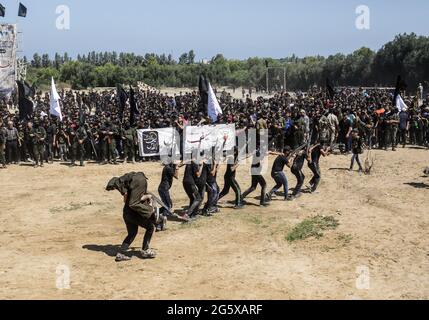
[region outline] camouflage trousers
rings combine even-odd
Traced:
[[[85,155],[85,151],[84,144],[80,144],[76,142],[77,143],[73,143],[71,147],[71,163],[74,164],[76,160],[78,153],[81,166],[83,164]]]
[[[6,165],[5,154],[5,146],[4,144],[0,144],[0,165],[4,166]]]
[[[41,164],[43,164],[43,161],[45,149],[44,144],[40,144],[37,143],[33,144],[33,146],[32,151],[33,149],[34,160],[36,164],[36,165]]]
[[[135,147],[133,143],[133,142],[126,141],[124,144],[124,158],[126,161],[131,159],[132,160],[136,159],[135,158]]]
[[[102,148],[103,160],[106,161],[110,160],[111,161],[116,162],[116,144],[114,140],[111,141],[113,142],[108,143],[108,141],[103,141]]]

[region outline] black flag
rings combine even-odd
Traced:
[[[1,4],[0,5],[0,17],[5,17],[5,13],[6,11],[5,7]]]
[[[333,100],[335,95],[335,91],[328,77],[326,80],[326,91],[327,95],[331,101],[332,100]]]
[[[117,95],[119,103],[119,117],[121,124],[123,121],[125,108],[126,106],[126,102],[128,98],[128,96],[126,92],[122,87],[121,85],[117,85]]]
[[[200,103],[199,101],[200,112],[204,112],[205,113],[207,112],[208,104],[208,95],[209,87],[207,78],[203,75],[200,75],[199,80],[199,85]]]
[[[19,114],[20,120],[28,119],[32,114],[34,105],[32,101],[27,98],[31,95],[27,95],[26,92],[31,92],[30,88],[24,83],[20,81],[17,81],[18,89],[18,94]]]
[[[25,96],[27,97],[34,98],[36,92],[35,91],[35,87],[33,83],[33,86],[30,86],[25,80],[24,82]]]
[[[130,91],[129,95],[130,99],[130,125],[132,126],[136,124],[137,117],[138,117],[140,113],[135,99],[135,93],[132,87],[130,85]]]
[[[392,102],[394,107],[396,107],[396,101],[399,94],[400,96],[401,92],[407,89],[407,85],[403,79],[402,79],[400,75],[398,75],[395,90],[393,100]]]
[[[27,13],[27,8],[21,3],[19,3],[19,5],[18,16],[22,17],[26,17]]]

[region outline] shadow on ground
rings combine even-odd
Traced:
[[[412,186],[412,187],[420,189],[429,189],[429,184],[424,183],[410,182],[408,183],[403,183],[406,185]]]
[[[90,245],[85,245],[81,248],[91,251],[97,252],[101,252],[111,257],[116,257],[117,254],[120,250],[121,245],[102,245],[88,244]],[[127,251],[126,255],[131,257],[134,256],[139,256],[141,251],[134,248],[130,249],[132,250]]]

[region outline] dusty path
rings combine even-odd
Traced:
[[[358,299],[429,298],[429,210],[429,178],[422,177],[422,169],[429,164],[429,151],[420,149],[402,149],[395,152],[376,151],[378,161],[372,176],[363,176],[343,170],[349,166],[349,157],[333,156],[322,160],[322,182],[319,193],[305,196],[294,202],[274,201],[268,209],[250,205],[238,212],[227,208],[214,218],[203,218],[189,226],[170,223],[168,232],[156,234],[152,244],[158,251],[157,259],[149,261],[135,257],[129,262],[116,264],[113,257],[125,234],[121,213],[121,199],[119,194],[105,192],[104,187],[110,177],[141,169],[150,177],[150,189],[155,192],[160,178],[161,166],[156,163],[122,166],[107,166],[89,165],[84,168],[71,168],[58,164],[39,169],[23,166],[0,170],[0,298],[47,299],[291,299]],[[341,225],[335,230],[326,232],[321,239],[309,239],[291,244],[285,240],[286,233],[296,224],[315,214],[336,216]],[[56,289],[56,267],[66,265],[70,271],[70,290]],[[180,182],[175,183],[172,194],[177,208],[187,203]],[[250,175],[243,166],[238,177],[243,189],[249,185]],[[362,276],[369,272],[369,289],[361,288],[358,270],[364,270]],[[143,237],[140,232],[135,244],[136,248],[140,246]],[[291,187],[296,182],[288,171]],[[266,180],[273,184],[267,173]],[[258,200],[250,199],[256,205]],[[306,168],[306,176],[311,176]]]

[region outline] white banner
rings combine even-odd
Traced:
[[[15,71],[16,69],[16,40],[17,36],[16,29],[16,25],[12,24],[1,24],[0,27],[0,95],[9,95],[13,91],[15,87],[16,75]]]
[[[161,128],[159,129],[142,129],[137,131],[138,133],[139,147],[140,155],[144,157],[157,156],[167,156],[171,154],[173,149],[176,156],[180,155],[180,136],[178,132],[176,132],[174,128]]]
[[[193,126],[187,126],[185,129],[184,154],[189,154],[196,150],[203,151],[203,150],[208,151],[214,146],[218,152],[222,147],[222,151],[228,151],[232,150],[235,146],[236,142],[236,134],[235,125],[233,124],[229,125],[223,124],[222,125],[204,126],[197,127]]]

